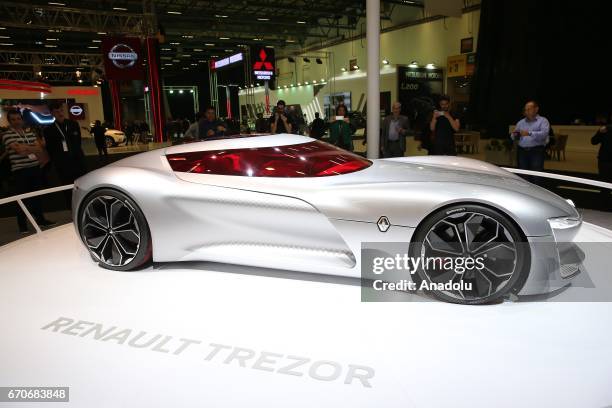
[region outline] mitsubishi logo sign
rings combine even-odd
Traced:
[[[108,57],[117,68],[123,69],[132,67],[138,61],[138,56],[136,52],[127,44],[120,43],[113,46],[108,54]]]
[[[264,80],[271,80],[274,75],[274,50],[270,48],[260,47],[262,48],[255,47],[251,49],[252,61],[252,67],[254,75],[257,79]]]

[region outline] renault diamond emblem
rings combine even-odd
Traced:
[[[390,228],[390,224],[389,219],[385,216],[381,216],[377,222],[377,225],[379,229],[381,232],[385,232]]]

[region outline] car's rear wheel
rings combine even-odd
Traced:
[[[151,259],[151,241],[149,229],[144,215],[133,200],[121,192],[111,189],[100,189],[86,197],[80,208],[79,218],[79,232],[92,257],[104,268],[123,271],[135,269],[148,263]]]
[[[114,138],[110,136],[106,136],[105,139],[106,145],[108,148],[112,147],[116,145]]]
[[[455,303],[468,304],[492,303],[500,300],[505,296],[519,291],[529,273],[530,257],[529,247],[522,233],[507,216],[495,210],[479,205],[457,205],[441,210],[424,220],[413,236],[411,250],[411,257],[421,257],[425,260],[433,260],[417,269],[416,276],[420,288],[422,281],[426,282],[426,292],[441,300]]]

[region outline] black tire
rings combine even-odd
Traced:
[[[105,136],[105,141],[107,148],[108,148],[116,146],[116,143],[114,139],[110,136]]]
[[[424,290],[428,294],[443,301],[462,304],[484,304],[502,301],[505,295],[516,293],[522,288],[529,272],[530,260],[529,246],[523,234],[513,221],[500,212],[481,205],[461,204],[444,208],[427,217],[417,228],[411,242],[410,257],[440,257],[444,259],[454,258],[456,263],[457,257],[480,259],[482,268],[474,267],[468,271],[463,267],[461,274],[457,270],[432,267],[428,268],[419,267],[413,277],[419,287],[423,281],[430,283],[444,283],[450,281],[467,287],[467,283],[471,283],[471,289],[445,290]]]
[[[79,209],[78,220],[78,228],[81,239],[89,251],[91,256],[101,267],[112,270],[121,271],[133,270],[144,266],[150,262],[152,257],[152,245],[149,227],[143,213],[134,201],[123,193],[113,189],[100,189],[87,196],[83,201]]]

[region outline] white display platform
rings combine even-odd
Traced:
[[[56,403],[51,406],[91,407],[311,407],[604,407],[612,404],[612,302],[559,302],[575,290],[590,290],[572,287],[545,302],[509,302],[486,306],[460,306],[431,301],[361,303],[359,280],[207,263],[160,264],[138,272],[112,272],[98,267],[91,260],[70,224],[0,247],[0,386],[70,386],[70,403]],[[612,232],[586,223],[577,239],[584,242],[612,242]],[[61,317],[90,322],[65,333],[44,327]],[[597,288],[612,293],[612,269],[589,275]],[[127,344],[143,330],[140,344],[159,334],[159,341],[146,348],[136,348]],[[94,322],[110,334],[96,340],[93,333],[85,334]],[[350,370],[367,378],[344,384]],[[0,403],[0,406],[48,406],[44,404]]]

